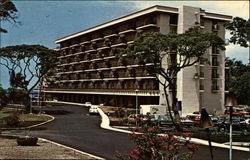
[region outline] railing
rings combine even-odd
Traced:
[[[143,90],[135,91],[136,89],[137,88],[129,90],[123,89],[78,89],[80,88],[76,89],[62,88],[48,88],[46,89],[47,93],[49,91],[64,91],[68,92],[66,91],[79,92],[97,92],[97,94],[101,92],[108,93],[117,94],[121,94],[136,95],[136,94],[141,95],[139,94],[143,95],[146,95],[159,96],[159,90]]]

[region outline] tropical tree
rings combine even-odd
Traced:
[[[250,19],[246,20],[242,18],[238,17],[234,17],[232,22],[225,23],[225,28],[230,31],[231,36],[230,41],[230,42],[234,44],[238,44],[243,47],[247,47],[249,46],[250,38]]]
[[[167,106],[167,110],[176,128],[180,130],[180,117],[176,106],[177,102],[177,79],[176,79],[178,72],[185,68],[193,65],[200,61],[205,59],[201,56],[212,46],[217,46],[218,49],[225,50],[224,41],[214,33],[205,33],[201,32],[199,28],[195,27],[182,34],[172,34],[164,35],[157,32],[153,32],[145,33],[141,35],[136,38],[132,47],[125,51],[128,55],[128,58],[133,57],[139,58],[139,61],[142,66],[147,66],[144,64],[152,63],[151,67],[146,67],[147,71],[155,77],[162,87],[165,95],[165,99]],[[167,91],[171,87],[171,94]],[[171,112],[172,110],[174,113],[174,118]]]
[[[30,102],[30,98],[29,95],[33,89],[37,86],[43,77],[48,73],[50,69],[55,67],[57,60],[57,56],[58,52],[52,50],[40,45],[18,45],[16,46],[10,46],[2,48],[0,48],[0,56],[1,60],[0,65],[4,66],[8,69],[10,77],[10,83],[12,87],[20,88],[24,90],[26,94],[26,98],[25,105],[27,110],[29,110],[30,105],[29,100]]]
[[[6,106],[8,102],[7,91],[0,86],[0,110],[1,108]]]
[[[17,14],[16,14],[18,10],[17,10],[15,6],[11,1],[12,0],[0,0],[0,22],[7,21],[17,23],[16,18],[17,20]],[[7,33],[7,30],[0,27],[0,33],[3,32],[3,33]]]
[[[233,89],[236,96],[237,102],[240,104],[246,105],[250,105],[250,99],[245,97],[250,97],[250,66],[247,65],[242,63],[242,61],[239,61],[235,59],[226,58],[226,63],[229,68],[230,76],[230,78],[228,82],[229,88]]]

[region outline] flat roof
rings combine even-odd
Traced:
[[[122,22],[133,19],[140,16],[155,12],[159,12],[172,13],[178,14],[178,8],[163,6],[156,5],[151,7],[150,7],[133,13],[119,18],[115,19],[99,25],[83,30],[69,35],[58,39],[54,42],[56,43],[60,43],[67,40],[83,35],[91,32],[105,28]],[[221,20],[226,21],[230,21],[232,18],[232,16],[230,16],[218,14],[213,13],[205,12],[204,18],[209,18]]]

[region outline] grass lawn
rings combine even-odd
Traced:
[[[0,113],[0,119],[1,119],[10,115],[10,113]]]
[[[12,127],[10,128],[17,127],[26,127],[30,126],[44,122],[45,122],[52,119],[51,117],[43,114],[21,114],[20,110],[11,108],[3,108],[0,112],[0,127],[5,128],[7,128]],[[14,125],[9,125],[7,121],[12,122],[14,121]],[[14,118],[17,117],[18,115],[18,118]],[[15,123],[16,122],[18,123]]]
[[[19,116],[20,120],[23,121],[43,121],[41,122],[51,120],[51,117],[47,116],[48,115],[36,114],[23,114]]]

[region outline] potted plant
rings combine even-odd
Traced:
[[[17,138],[17,144],[23,146],[33,146],[37,145],[38,139],[37,137],[27,136],[21,136]]]

